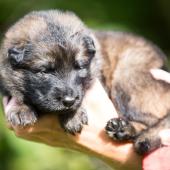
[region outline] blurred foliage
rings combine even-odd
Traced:
[[[120,29],[134,32],[143,35],[149,39],[150,39],[160,46],[167,52],[169,52],[170,36],[170,13],[169,11],[170,1],[166,0],[103,0],[49,0],[14,0],[0,0],[0,33],[2,33],[11,25],[18,19],[27,13],[33,10],[56,9],[70,10],[75,12],[86,24],[94,28]]]
[[[56,9],[70,10],[75,12],[87,25],[95,29],[123,30],[128,31],[142,35],[156,43],[164,50],[166,54],[170,55],[170,14],[169,9],[170,5],[170,1],[166,0],[35,0],[0,0],[0,36],[2,37],[5,30],[22,16],[33,10]],[[80,153],[57,148],[52,148],[44,145],[26,141],[17,138],[5,127],[2,113],[0,119],[0,170],[66,170],[104,170],[109,169],[97,160],[86,156]]]

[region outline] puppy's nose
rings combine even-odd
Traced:
[[[64,106],[69,107],[71,107],[75,102],[75,98],[70,96],[66,96],[62,99],[64,100],[62,101]]]

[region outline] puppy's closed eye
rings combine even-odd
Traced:
[[[75,61],[75,68],[78,69],[85,69],[89,67],[90,63],[90,61],[88,60],[78,60],[80,61]]]
[[[86,47],[87,51],[86,52],[90,59],[92,59],[94,56],[96,52],[96,51],[93,39],[91,37],[87,36],[86,36],[83,38],[84,42],[84,46]]]
[[[8,50],[8,56],[10,63],[14,66],[18,65],[19,64],[23,61],[24,57],[24,49],[18,49],[14,47],[13,47],[9,49]]]

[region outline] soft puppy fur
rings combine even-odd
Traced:
[[[38,116],[44,113],[55,113],[59,118],[61,124],[65,130],[73,134],[80,132],[84,124],[88,124],[88,119],[85,110],[80,106],[85,93],[90,86],[94,77],[98,76],[121,117],[109,120],[106,126],[106,133],[113,139],[119,141],[133,141],[136,151],[141,154],[148,152],[161,145],[160,139],[158,134],[162,128],[169,128],[170,110],[170,86],[164,82],[154,80],[150,73],[150,69],[155,68],[160,68],[164,66],[165,56],[156,46],[142,38],[127,33],[115,32],[96,32],[89,29],[83,24],[79,18],[72,13],[55,10],[48,11],[32,12],[24,17],[10,28],[5,35],[0,52],[0,84],[1,90],[4,95],[15,96],[18,100],[20,107],[16,107],[7,114],[7,120],[12,124],[22,126],[32,124],[37,121]]]
[[[82,124],[87,124],[87,117],[82,108],[78,112],[76,110],[80,107],[83,96],[90,83],[93,76],[98,74],[97,68],[93,65],[98,65],[93,58],[96,52],[97,43],[95,43],[95,39],[91,33],[80,20],[80,19],[70,12],[52,11],[43,11],[39,12],[33,12],[27,15],[10,28],[5,35],[5,38],[1,48],[0,67],[1,90],[5,95],[16,96],[21,106],[20,108],[16,108],[7,115],[7,120],[16,125],[25,125],[34,123],[37,118],[37,113],[46,112],[50,113],[57,112],[61,123],[64,128],[71,133],[80,132],[82,128]],[[75,111],[80,113],[74,116]],[[94,64],[90,64],[92,59]],[[28,114],[29,112],[33,115]]]

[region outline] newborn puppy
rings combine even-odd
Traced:
[[[85,110],[80,106],[84,95],[95,76],[100,79],[108,94],[116,107],[120,117],[109,120],[106,126],[106,133],[113,139],[119,141],[132,141],[137,152],[143,154],[152,150],[162,145],[158,134],[163,128],[170,128],[170,116],[169,112],[170,108],[170,86],[164,82],[153,79],[150,73],[150,69],[155,68],[160,68],[164,66],[165,56],[156,46],[140,37],[125,33],[117,32],[94,32],[90,30],[72,13],[55,11],[47,11],[33,12],[27,15],[8,30],[1,47],[0,55],[0,82],[1,90],[4,95],[15,96],[18,100],[19,106],[7,113],[7,120],[14,125],[23,125],[33,124],[42,113],[55,113],[58,117],[63,128],[68,132],[74,134],[80,132],[84,124],[87,124],[88,120]]]
[[[83,124],[87,124],[88,120],[85,111],[80,107],[83,96],[91,81],[93,74],[96,76],[98,72],[94,58],[92,65],[91,63],[96,51],[95,41],[92,34],[74,14],[69,12],[64,13],[59,11],[42,11],[40,12],[33,12],[25,16],[7,31],[1,47],[0,56],[0,87],[4,95],[16,96],[20,107],[15,108],[7,114],[7,120],[13,124],[23,126],[34,123],[37,119],[38,116],[45,112],[50,113],[56,113],[59,117],[60,122],[65,130],[73,134],[81,131]]]

